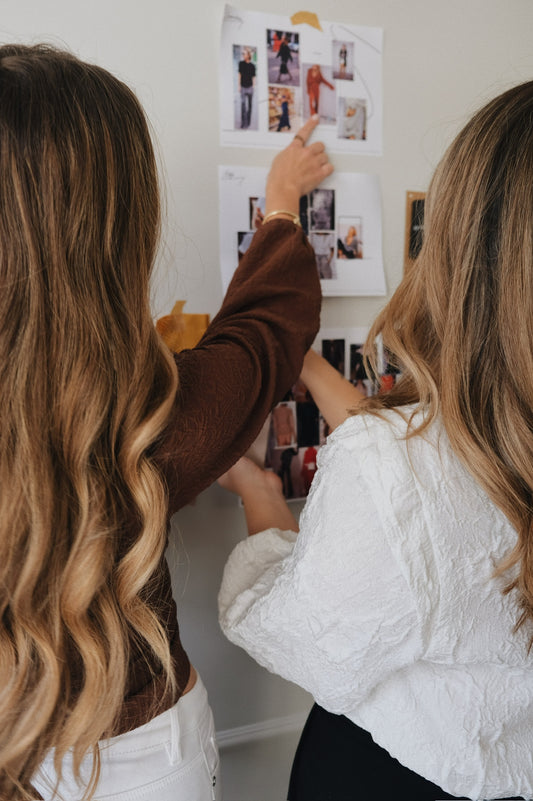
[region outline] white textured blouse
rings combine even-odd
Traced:
[[[371,733],[373,739],[404,765],[454,795],[482,798],[533,794],[533,654],[527,655],[528,632],[512,633],[518,615],[515,594],[502,595],[503,580],[493,578],[494,567],[513,548],[517,532],[458,461],[441,426],[436,424],[422,437],[405,440],[407,423],[393,410],[382,419],[367,414],[350,418],[334,432],[319,453],[318,468],[300,523],[300,534],[270,529],[238,543],[226,564],[219,600],[221,626],[228,638],[251,654],[260,664],[307,689],[327,711],[344,715]]]

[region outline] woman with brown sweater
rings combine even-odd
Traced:
[[[311,120],[273,163],[267,186],[265,220],[237,271],[218,315],[197,347],[173,357],[155,332],[149,306],[149,280],[156,253],[160,216],[156,165],[144,114],[132,91],[104,70],[49,47],[12,45],[0,48],[0,400],[0,720],[0,798],[43,799],[199,800],[218,798],[216,744],[206,693],[181,645],[164,553],[170,516],[205,488],[246,450],[270,410],[292,383],[318,327],[320,294],[313,253],[297,223],[298,199],[332,171],[322,144],[305,145],[316,123]]]

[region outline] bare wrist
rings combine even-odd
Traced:
[[[273,190],[269,189],[267,185],[265,201],[265,214],[268,214],[277,209],[283,209],[295,214],[299,214],[300,200],[300,196],[298,191],[290,190],[286,188]]]

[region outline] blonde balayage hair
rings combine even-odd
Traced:
[[[521,606],[517,627],[533,619],[533,81],[507,91],[480,110],[454,140],[434,174],[426,199],[424,240],[420,255],[375,323],[368,336],[367,355],[376,370],[371,344],[379,333],[403,376],[390,392],[365,401],[365,409],[373,412],[414,403],[426,410],[423,425],[409,430],[409,437],[421,433],[440,415],[454,451],[519,533],[516,546],[497,571],[500,575],[511,569],[507,592],[516,587]]]
[[[31,779],[49,748],[54,748],[57,773],[66,750],[73,749],[75,771],[88,750],[94,752],[93,773],[85,797],[92,795],[99,770],[97,740],[113,731],[124,700],[131,642],[140,643],[156,656],[169,685],[173,684],[167,637],[150,605],[151,580],[164,550],[167,506],[164,484],[150,457],[150,449],[164,427],[178,383],[175,364],[154,330],[149,305],[149,280],[158,241],[160,214],[156,165],[145,116],[132,91],[106,71],[48,46],[0,46],[0,744],[0,798],[31,799]]]

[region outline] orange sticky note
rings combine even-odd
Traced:
[[[323,30],[320,24],[318,17],[315,13],[304,11],[300,11],[291,16],[291,24],[295,25],[302,24],[307,24],[321,31]]]

